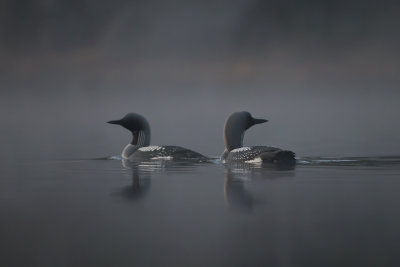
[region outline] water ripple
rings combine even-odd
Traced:
[[[296,158],[298,165],[308,165],[329,166],[381,166],[396,165],[400,165],[400,156],[378,156],[374,157],[302,157]]]

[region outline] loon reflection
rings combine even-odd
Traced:
[[[224,188],[224,193],[227,204],[232,207],[240,211],[251,212],[255,203],[254,196],[250,192],[246,190],[245,186],[245,182],[242,177],[237,177],[240,175],[235,174],[235,172],[228,168],[225,173]]]
[[[190,160],[174,161],[164,159],[138,160],[133,161],[125,159],[122,159],[122,166],[129,171],[132,177],[132,181],[130,184],[123,187],[111,195],[117,195],[122,197],[126,200],[133,201],[137,201],[143,199],[150,191],[153,177],[159,175],[166,173],[183,174],[193,171],[197,167],[208,163],[201,163],[195,160],[191,161]]]
[[[248,189],[254,182],[261,182],[265,179],[271,179],[294,176],[294,172],[289,172],[295,168],[291,165],[280,166],[282,165],[272,165],[267,163],[258,165],[240,162],[234,162],[225,165],[224,194],[227,204],[231,207],[240,212],[251,213],[255,206],[265,204],[264,195],[255,195],[253,190]],[[253,187],[257,189],[257,186]],[[255,179],[259,177],[260,179]]]
[[[151,172],[144,172],[138,165],[131,162],[123,159],[122,162],[123,167],[127,169],[131,172],[132,178],[132,183],[123,187],[119,192],[118,195],[122,196],[124,199],[129,200],[136,201],[141,199],[145,197],[149,193],[151,186]]]

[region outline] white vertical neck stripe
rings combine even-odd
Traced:
[[[145,135],[144,131],[139,131],[138,144],[139,148],[140,147],[144,146],[145,140]]]
[[[137,146],[139,147],[143,146],[141,145],[142,141],[142,131],[139,131],[138,135],[138,139]]]

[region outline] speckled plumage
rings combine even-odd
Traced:
[[[267,162],[274,163],[274,161],[282,160],[283,157],[289,160],[294,160],[295,155],[293,152],[289,151],[282,150],[278,148],[273,147],[261,146],[252,146],[250,147],[244,147],[236,149],[229,151],[225,150],[221,158],[225,162],[234,161],[238,161],[251,163],[260,162]],[[256,160],[259,158],[261,160]]]
[[[144,158],[149,159],[175,159],[173,160],[182,159],[205,159],[205,157],[199,153],[193,151],[179,146],[150,146],[148,147],[142,147],[136,150],[130,157],[132,159]]]

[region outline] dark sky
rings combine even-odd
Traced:
[[[3,1],[1,3],[1,66],[7,75],[3,78],[12,85],[28,83],[43,87],[46,83],[73,82],[112,84],[116,82],[121,84],[152,83],[171,84],[175,87],[180,81],[186,85],[203,83],[211,80],[230,87],[231,83],[248,85],[250,79],[253,83],[263,82],[267,77],[274,82],[298,83],[310,76],[314,83],[340,80],[352,86],[364,87],[366,81],[375,85],[384,82],[389,87],[397,86],[398,81],[400,34],[398,30],[400,6],[397,1],[296,1],[292,0],[278,1],[239,0],[233,1],[90,1],[30,0],[12,1]],[[116,79],[106,80],[105,73],[115,72]],[[263,68],[274,68],[278,65],[279,69],[265,72]],[[171,66],[166,71],[165,65]],[[180,74],[186,72],[185,78]]]
[[[3,137],[11,134],[16,140],[10,143],[10,148],[18,143],[37,149],[42,141],[47,139],[46,153],[64,152],[73,158],[76,154],[88,156],[118,153],[127,138],[122,129],[109,128],[103,121],[118,118],[131,111],[142,113],[151,121],[154,144],[177,144],[187,146],[205,154],[218,155],[223,149],[221,132],[225,118],[233,111],[248,110],[257,116],[269,119],[269,124],[252,130],[246,135],[248,143],[280,146],[292,149],[302,155],[345,155],[400,154],[400,130],[398,126],[400,71],[400,3],[396,1],[297,1],[293,0],[275,1],[248,0],[218,1],[160,1],[36,0],[1,0],[0,5],[0,95]],[[76,152],[76,144],[87,144],[86,150]]]

